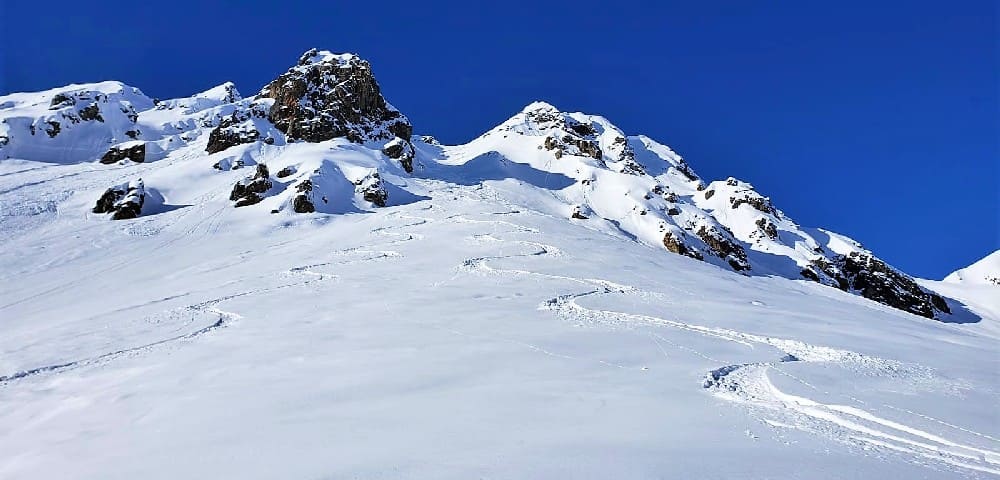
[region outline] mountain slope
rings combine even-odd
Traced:
[[[413,134],[408,119],[383,98],[368,64],[356,56],[310,51],[277,80],[247,99],[228,83],[188,98],[142,103],[139,91],[120,84],[90,84],[0,98],[5,143],[0,151],[0,267],[0,405],[0,478],[471,478],[843,477],[994,478],[1000,474],[997,365],[998,313],[966,302],[958,285],[937,305],[936,284],[911,280],[844,236],[797,225],[744,181],[704,182],[675,151],[646,137],[626,135],[601,116],[562,112],[539,101],[468,144],[451,146]],[[74,123],[53,137],[39,129],[65,112],[79,117],[85,101],[48,110],[56,96],[83,91],[108,95],[104,120]],[[121,191],[113,213],[92,212],[108,191]],[[107,117],[127,103],[136,109],[135,119]],[[112,220],[119,210],[139,212],[136,218]]]

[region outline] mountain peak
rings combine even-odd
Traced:
[[[521,111],[521,113],[524,113],[540,111],[559,112],[558,108],[548,102],[537,100],[530,103],[524,107]]]
[[[298,61],[298,66],[303,66],[321,63],[327,63],[346,64],[355,59],[361,59],[357,55],[350,53],[337,54],[327,50],[320,50],[316,48],[312,48],[301,55]]]

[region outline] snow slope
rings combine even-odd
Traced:
[[[945,282],[967,284],[990,284],[996,286],[1000,286],[1000,250],[997,250],[969,266],[958,270],[948,275],[944,280]]]
[[[992,319],[1000,318],[1000,250],[997,250],[969,266],[955,271],[947,276],[943,281],[918,280],[923,286],[963,303],[971,312],[985,320],[982,327],[1000,333],[1000,323]]]
[[[410,125],[372,86],[368,65],[356,56],[310,51],[277,83],[246,99],[229,83],[193,96],[137,107],[135,120],[69,123],[89,141],[30,133],[28,126],[87,105],[48,107],[61,91],[103,92],[114,107],[141,104],[132,87],[94,84],[0,98],[0,115],[8,127],[0,175],[0,406],[0,478],[677,478],[994,478],[1000,475],[999,313],[961,283],[922,281],[914,294],[904,273],[862,257],[874,255],[844,236],[796,225],[743,181],[703,182],[676,152],[644,136],[628,136],[602,117],[561,111],[539,101],[469,144],[445,147],[429,137],[399,137]],[[115,221],[90,210],[109,186],[143,185],[144,199],[139,218]],[[864,297],[889,291],[899,299],[931,292],[943,294],[952,313],[922,310],[921,316]],[[108,148],[140,141],[148,158],[100,163]],[[120,129],[139,128],[135,141]],[[297,104],[287,95],[307,91]]]

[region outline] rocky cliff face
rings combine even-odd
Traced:
[[[314,49],[302,55],[297,64],[261,90],[259,97],[274,99],[267,118],[291,139],[299,139],[310,142],[320,142],[340,136],[357,143],[378,140],[387,140],[397,137],[408,140],[412,134],[412,127],[407,119],[384,99],[368,62],[353,54],[335,54]]]

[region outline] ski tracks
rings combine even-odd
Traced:
[[[558,316],[569,320],[623,326],[665,326],[740,345],[750,349],[771,347],[775,352],[775,360],[770,362],[726,363],[652,332],[650,338],[660,353],[669,356],[662,345],[667,344],[722,366],[708,371],[701,386],[718,397],[746,405],[757,416],[779,418],[762,420],[770,425],[803,430],[884,455],[896,455],[911,463],[942,465],[963,473],[1000,475],[1000,442],[991,436],[908,410],[885,405],[889,409],[910,417],[931,421],[943,427],[943,431],[958,431],[981,438],[989,448],[948,438],[944,433],[936,433],[882,417],[857,406],[824,403],[782,391],[771,380],[770,375],[781,375],[811,391],[828,394],[817,387],[790,373],[786,367],[793,364],[813,364],[840,368],[852,374],[892,379],[920,386],[941,382],[930,368],[795,340],[766,336],[645,315],[588,308],[576,302],[582,298],[601,295],[636,295],[664,301],[662,295],[602,279],[572,277],[490,265],[496,261],[562,256],[563,252],[556,247],[532,241],[502,239],[499,234],[538,233],[536,229],[501,220],[475,220],[455,215],[454,221],[493,225],[494,232],[474,235],[469,239],[478,243],[515,244],[523,253],[475,257],[462,261],[458,271],[485,276],[531,276],[571,282],[588,287],[584,291],[560,295],[542,302],[539,308],[552,311]],[[848,395],[851,401],[864,408],[865,402]],[[544,354],[566,358],[573,358],[545,350]]]

